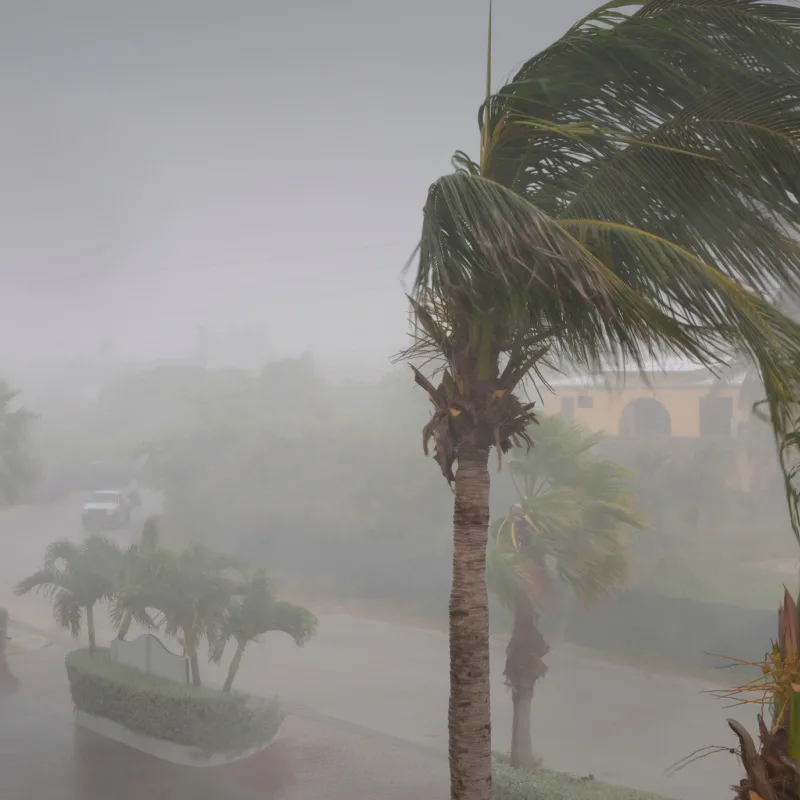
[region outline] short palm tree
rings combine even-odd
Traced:
[[[214,552],[200,545],[194,545],[186,550],[162,560],[154,580],[144,583],[139,590],[139,599],[131,601],[133,606],[157,611],[155,626],[163,625],[164,633],[179,639],[190,662],[192,681],[195,686],[201,685],[198,651],[200,643],[204,639],[211,643],[217,640],[229,606],[238,586],[234,573],[240,574],[238,560]]]
[[[18,583],[14,590],[18,596],[34,591],[39,592],[51,599],[54,617],[59,626],[76,637],[80,635],[85,614],[90,653],[94,653],[96,646],[94,607],[99,601],[112,599],[116,590],[120,572],[122,554],[115,544],[102,535],[95,534],[78,543],[66,540],[58,540],[47,547],[43,568]]]
[[[287,633],[299,647],[303,645],[316,633],[317,619],[307,608],[287,602],[276,600],[264,570],[258,570],[239,587],[225,614],[215,640],[211,648],[211,660],[217,664],[221,659],[227,642],[233,639],[236,643],[236,649],[229,668],[223,691],[230,692],[234,680],[239,669],[244,652],[249,644],[258,640],[261,635],[273,631]]]
[[[125,640],[133,621],[145,628],[155,628],[155,622],[148,611],[149,593],[163,581],[163,574],[174,557],[173,553],[159,546],[159,538],[156,518],[151,517],[146,520],[138,543],[132,544],[124,554],[123,563],[120,579],[110,610],[110,616],[112,623],[117,630],[117,639]]]
[[[533,450],[515,452],[509,466],[521,497],[505,517],[493,524],[487,567],[488,587],[513,614],[513,631],[507,650],[505,675],[514,707],[511,750],[511,766],[528,767],[534,762],[531,738],[531,706],[535,682],[547,672],[543,660],[549,648],[537,626],[544,596],[551,585],[550,569],[586,603],[593,602],[625,583],[627,577],[626,528],[644,526],[644,519],[636,510],[630,488],[631,476],[616,463],[593,459],[588,452],[601,438],[555,416],[542,418],[532,432]]]
[[[415,361],[416,379],[432,399],[433,416],[423,436],[435,444],[435,457],[454,492],[454,550],[450,618],[451,692],[449,710],[451,797],[460,800],[489,800],[491,793],[491,745],[488,606],[485,575],[489,512],[489,454],[527,441],[534,408],[514,395],[527,376],[537,377],[544,362],[592,371],[611,366],[645,371],[651,359],[675,353],[714,370],[741,353],[755,363],[765,388],[771,424],[780,432],[791,425],[792,390],[800,377],[800,329],[769,300],[777,293],[800,295],[800,250],[795,237],[800,226],[800,10],[794,2],[738,0],[611,0],[573,26],[561,39],[525,63],[495,95],[487,74],[487,96],[479,114],[481,151],[476,161],[457,153],[456,171],[433,182],[428,191],[411,302],[417,337],[406,355]],[[438,379],[419,370],[430,359],[437,361]]]

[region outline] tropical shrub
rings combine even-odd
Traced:
[[[267,701],[240,693],[225,693],[212,689],[185,685],[156,677],[112,661],[108,649],[97,649],[92,659],[86,650],[72,651],[65,659],[73,704],[77,710],[113,721],[134,732],[182,745],[196,747],[204,753],[238,753],[267,744],[276,734],[282,721],[282,713],[277,700]]]
[[[758,748],[747,729],[738,720],[728,719],[728,724],[739,740],[739,754],[746,776],[735,789],[738,800],[783,800],[800,797],[800,776],[796,763],[800,755],[800,619],[797,603],[784,586],[783,605],[779,608],[777,638],[763,660],[751,662],[738,658],[728,658],[734,664],[757,669],[756,676],[742,685],[717,692],[722,699],[760,706],[761,712],[757,716],[760,746]],[[771,725],[765,718],[764,707],[771,707],[772,715]]]

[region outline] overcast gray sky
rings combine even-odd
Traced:
[[[3,0],[0,33],[0,175],[0,357],[16,359],[24,351],[45,357],[82,356],[111,340],[118,355],[174,357],[191,346],[196,324],[264,323],[275,355],[313,349],[323,360],[381,364],[403,343],[406,324],[400,269],[415,243],[428,184],[445,171],[456,148],[477,153],[476,113],[483,92],[487,0],[80,0]],[[494,69],[497,82],[595,5],[593,0],[496,0]]]

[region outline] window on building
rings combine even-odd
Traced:
[[[586,409],[593,408],[593,397],[586,395],[578,396],[578,400],[577,404],[578,408],[584,408]]]
[[[571,423],[574,422],[574,409],[575,407],[574,398],[570,397],[565,397],[561,399],[561,413],[567,423]]]
[[[729,397],[709,396],[700,399],[700,436],[731,436],[732,432],[733,412],[733,399]]]

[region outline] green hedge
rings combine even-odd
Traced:
[[[499,763],[494,766],[493,783],[493,800],[667,800],[660,796],[623,787],[618,787],[591,780],[584,780],[548,770],[538,769],[531,771],[517,770]]]
[[[98,649],[92,657],[87,650],[76,650],[66,656],[66,666],[73,704],[78,710],[119,723],[131,731],[159,739],[197,748],[204,753],[237,753],[266,744],[276,735],[282,721],[282,712],[277,701],[268,702],[242,693],[225,694],[215,689],[193,687],[158,678],[138,670],[114,663],[107,649]]]

